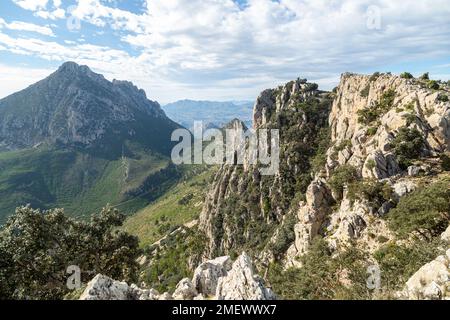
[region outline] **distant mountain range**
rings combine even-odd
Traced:
[[[0,223],[20,205],[29,204],[37,208],[64,207],[70,213],[77,215],[87,215],[108,203],[115,204],[127,202],[126,208],[143,206],[157,194],[164,184],[169,182],[176,174],[176,169],[170,163],[170,153],[173,145],[170,138],[172,131],[180,126],[166,116],[158,103],[147,99],[145,92],[126,81],[108,81],[101,75],[94,73],[88,67],[67,62],[47,78],[19,92],[0,100]]]
[[[252,121],[253,105],[253,101],[223,101],[225,102],[209,101],[182,100],[165,105],[162,107],[168,116],[168,117],[187,128],[192,129],[194,121],[202,121],[205,128],[213,127],[218,128],[222,127],[231,121],[236,118],[244,122],[246,126],[251,127]]]

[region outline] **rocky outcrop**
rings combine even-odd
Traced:
[[[79,298],[81,300],[158,300],[160,295],[155,289],[141,289],[134,285],[129,286],[127,283],[114,280],[104,275],[98,274],[88,283],[86,288]]]
[[[401,127],[408,127],[415,128],[422,134],[426,141],[422,154],[431,155],[450,149],[450,103],[441,101],[439,97],[441,92],[427,88],[416,80],[406,79],[390,74],[385,74],[369,76],[346,73],[342,75],[340,83],[338,87],[330,116],[331,138],[335,145],[348,141],[347,147],[339,151],[335,157],[335,149],[331,148],[328,153],[328,163],[327,168],[329,172],[336,166],[348,163],[362,170],[362,177],[382,179],[399,174],[401,171],[392,153],[390,144]],[[385,109],[378,111],[377,118],[370,123],[361,122],[358,118],[361,112],[366,113],[379,107],[382,102]],[[368,162],[372,162],[374,165],[368,166]]]
[[[232,262],[229,256],[225,256],[223,257],[219,257],[213,260],[207,261],[201,264],[195,269],[193,278],[192,280],[194,287],[198,292],[202,292],[204,295],[209,296],[215,295],[217,289],[217,285],[219,278],[226,276],[227,272],[232,268]]]
[[[219,300],[271,300],[275,299],[275,296],[271,289],[265,287],[262,280],[258,275],[254,274],[252,263],[250,257],[244,253],[234,262],[230,271],[225,276],[220,278],[217,284],[216,297]]]
[[[301,202],[297,213],[298,221],[294,228],[295,237],[295,241],[289,248],[286,255],[286,262],[287,266],[300,266],[297,257],[307,252],[309,245],[313,238],[317,236],[321,230],[327,216],[330,212],[330,203],[333,202],[331,192],[323,180],[315,180],[309,186],[306,195],[306,202]]]
[[[404,290],[400,293],[400,297],[404,299],[417,300],[417,299],[436,300],[450,300],[450,248],[445,254],[438,257],[434,260],[420,268],[407,282]]]
[[[386,215],[400,198],[413,191],[417,186],[411,178],[431,171],[427,164],[413,165],[402,171],[392,150],[392,142],[402,127],[415,128],[426,139],[420,154],[424,159],[450,149],[450,103],[439,100],[440,92],[427,88],[416,80],[407,80],[391,74],[384,74],[369,76],[350,74],[343,74],[339,85],[336,89],[336,93],[329,119],[331,131],[331,146],[328,150],[325,170],[324,185],[326,185],[336,168],[343,165],[349,165],[355,168],[358,175],[363,179],[374,179],[390,185],[393,191],[392,198],[374,209],[367,201],[350,201],[345,194],[341,200],[341,195],[331,194],[339,204],[338,210],[332,210],[324,203],[319,210],[313,209],[309,200],[299,206],[299,222],[295,227],[295,243],[287,250],[288,263],[295,266],[298,256],[306,252],[311,238],[318,233],[313,231],[320,225],[326,224],[326,238],[334,249],[352,240],[358,240],[369,252],[374,250],[380,245],[374,240],[381,235],[384,241],[392,237],[382,217]],[[369,121],[360,120],[368,112],[374,112],[374,118]],[[307,198],[311,189],[316,189],[316,180],[308,188]],[[327,212],[328,216],[325,220],[323,212]]]
[[[367,253],[372,254],[388,241],[395,240],[395,236],[388,226],[385,218],[404,196],[414,191],[421,182],[422,176],[434,176],[442,173],[438,156],[450,150],[450,102],[441,95],[448,95],[449,87],[443,84],[440,89],[430,89],[426,81],[417,79],[406,79],[390,74],[359,75],[347,73],[342,75],[339,86],[327,97],[333,96],[331,111],[325,108],[319,109],[326,115],[331,133],[327,150],[320,154],[324,169],[317,168],[313,173],[308,165],[312,163],[312,155],[307,152],[317,146],[310,137],[319,135],[312,122],[320,123],[320,119],[314,119],[306,110],[326,101],[327,94],[318,90],[316,85],[297,79],[277,88],[262,91],[254,106],[254,128],[279,128],[281,135],[280,173],[267,179],[260,176],[254,166],[224,166],[218,171],[206,200],[200,219],[200,228],[208,235],[209,247],[205,255],[213,256],[239,249],[254,238],[263,251],[250,252],[260,270],[275,260],[281,261],[285,267],[301,267],[299,257],[307,253],[313,238],[319,236],[324,238],[335,253],[351,244],[357,246]],[[420,141],[420,146],[414,145],[416,155],[403,162],[398,151],[412,140],[401,135],[405,132],[414,132]],[[337,191],[331,178],[345,165],[353,175],[350,181],[340,181],[344,184]],[[375,191],[365,183],[373,183],[384,190]],[[286,223],[286,217],[295,217],[295,223]],[[250,220],[258,224],[257,228],[249,224]],[[315,128],[309,132],[304,128]]]
[[[249,256],[244,253],[232,264],[230,257],[226,256],[217,258],[213,260],[204,262],[195,270],[193,279],[185,278],[178,283],[173,294],[166,292],[160,295],[155,289],[142,289],[133,284],[129,286],[127,283],[116,281],[110,278],[100,274],[95,277],[88,283],[86,288],[80,297],[80,300],[194,300],[208,299],[231,300],[237,300],[241,299],[252,300],[270,300],[276,298],[272,291],[264,286],[262,279],[254,273],[252,262]]]
[[[445,241],[446,242],[450,243],[450,225],[446,230],[446,231],[441,234],[441,240]]]

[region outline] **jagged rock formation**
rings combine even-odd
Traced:
[[[331,138],[335,145],[344,142],[349,142],[336,153],[336,149],[330,149],[328,154],[327,169],[329,171],[336,166],[348,163],[360,169],[363,177],[382,179],[396,175],[401,171],[392,152],[391,143],[401,127],[415,128],[423,135],[426,141],[420,153],[425,156],[435,155],[440,152],[448,151],[450,147],[450,124],[448,120],[450,116],[449,103],[439,100],[441,92],[424,87],[414,81],[387,74],[376,77],[351,74],[347,73],[342,76],[338,87],[330,116]],[[360,121],[361,112],[368,112],[374,109],[378,110],[375,119],[370,118]],[[374,161],[376,166],[367,166],[368,161]],[[380,104],[385,104],[381,108]]]
[[[366,238],[365,244],[375,248],[377,244],[366,239],[369,233],[391,237],[383,221],[376,217],[386,215],[399,199],[414,189],[414,182],[406,177],[417,175],[421,168],[414,166],[402,169],[392,147],[392,143],[402,128],[415,129],[425,140],[419,153],[423,157],[431,157],[450,149],[450,137],[449,124],[450,114],[449,103],[440,101],[441,92],[424,87],[415,81],[388,74],[373,76],[343,74],[336,91],[336,95],[330,115],[330,122],[332,146],[327,153],[326,178],[330,178],[334,169],[343,165],[352,165],[363,179],[371,179],[382,180],[393,187],[394,192],[393,199],[382,204],[380,208],[375,208],[367,203],[356,201],[352,205],[344,193],[339,210],[330,215],[328,228],[333,234],[329,237],[333,245],[352,239]],[[363,116],[376,109],[375,119],[368,119]],[[428,165],[423,165],[423,171],[429,171]],[[334,196],[338,200],[341,195]],[[377,213],[372,212],[376,209]]]
[[[305,189],[311,176],[309,160],[315,153],[316,137],[321,128],[325,127],[331,104],[330,94],[317,90],[317,85],[298,79],[276,89],[265,90],[258,98],[254,107],[254,129],[268,129],[275,128],[280,129],[281,150],[280,161],[280,172],[274,176],[261,176],[258,165],[252,165],[248,163],[248,156],[244,161],[243,166],[235,165],[223,165],[216,175],[210,192],[207,197],[200,219],[200,229],[207,233],[209,240],[207,256],[212,257],[231,252],[235,249],[247,248],[248,250],[263,249],[273,235],[274,227],[281,224],[290,208],[291,202],[295,195],[297,185]],[[293,140],[294,135],[299,141]]]
[[[133,284],[129,286],[124,282],[115,281],[103,275],[99,274],[90,281],[84,291],[80,296],[80,300],[170,300],[174,299],[179,300],[205,299],[232,300],[271,300],[276,298],[272,291],[264,286],[262,279],[257,276],[254,272],[252,262],[248,255],[244,253],[232,264],[228,256],[217,258],[211,261],[207,261],[203,263],[195,270],[193,279],[185,278],[179,282],[173,294],[166,292],[160,295],[155,289],[141,289]]]
[[[420,268],[407,282],[404,290],[400,293],[400,297],[404,299],[415,300],[419,299],[434,300],[450,300],[450,248],[445,254],[438,257],[434,260]]]
[[[261,271],[269,262],[280,261],[286,267],[301,267],[300,257],[307,253],[312,240],[318,236],[326,240],[331,250],[337,252],[351,243],[371,255],[384,244],[397,240],[384,219],[400,200],[420,186],[421,176],[430,176],[430,180],[443,173],[440,157],[450,150],[450,104],[448,98],[450,87],[441,83],[441,88],[431,87],[424,79],[407,79],[390,74],[376,74],[369,76],[346,73],[342,75],[340,85],[331,93],[320,92],[315,85],[299,79],[278,88],[263,91],[257,99],[254,109],[254,128],[279,128],[281,137],[280,173],[270,178],[259,176],[257,166],[223,166],[216,175],[200,218],[200,228],[207,234],[209,241],[206,255],[210,257],[244,248],[250,252]],[[381,190],[378,194],[366,196],[357,195],[365,190],[350,189],[350,181],[341,181],[337,188],[339,180],[354,179],[356,188],[370,182]],[[320,136],[327,126],[321,124],[322,118],[328,120],[330,136]],[[311,169],[311,164],[322,157],[321,151],[323,155],[321,166]],[[442,235],[442,240],[448,239],[448,233]],[[437,291],[434,285],[426,290]],[[315,109],[316,119],[309,111]],[[319,147],[328,142],[324,150]]]
[[[253,267],[249,256],[244,253],[234,262],[232,267],[224,277],[220,277],[217,285],[216,294],[216,298],[220,300],[271,300],[275,299],[274,293],[269,289],[263,286],[261,278],[253,272]]]
[[[195,269],[194,274],[192,281],[196,290],[208,296],[215,294],[217,289],[217,285],[219,278],[226,276],[227,272],[231,269],[232,265],[232,260],[227,256],[219,257],[213,260],[207,261],[201,264]]]

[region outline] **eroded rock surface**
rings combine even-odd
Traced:
[[[155,289],[142,289],[133,284],[129,286],[127,283],[117,281],[103,275],[99,274],[90,281],[81,296],[79,300],[194,300],[210,299],[231,300],[245,299],[252,300],[267,300],[276,298],[272,291],[264,286],[264,283],[260,277],[254,273],[252,262],[249,256],[243,253],[233,264],[229,256],[220,257],[203,263],[195,270],[193,279],[185,278],[178,283],[173,294],[166,292],[160,295]]]

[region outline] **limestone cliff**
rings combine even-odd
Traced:
[[[205,203],[200,219],[200,227],[210,239],[207,255],[211,257],[236,252],[246,248],[251,251],[263,250],[276,230],[285,220],[295,196],[303,192],[311,179],[310,160],[317,151],[317,137],[321,129],[325,127],[331,105],[331,94],[317,90],[317,85],[298,79],[276,89],[267,90],[261,93],[254,106],[254,129],[280,129],[280,171],[272,176],[261,176],[258,165],[252,165],[245,161],[243,165],[223,165],[216,175]]]

